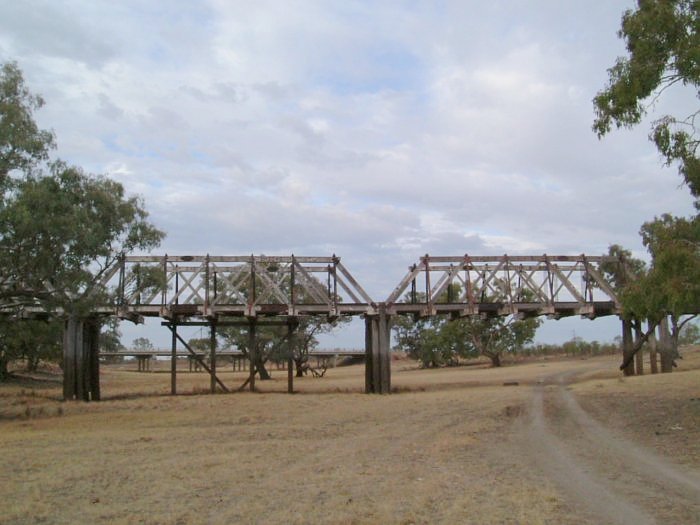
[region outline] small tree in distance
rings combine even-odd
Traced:
[[[132,347],[135,351],[144,352],[152,351],[154,349],[154,345],[152,343],[148,338],[143,337],[139,337],[134,339],[132,343]]]

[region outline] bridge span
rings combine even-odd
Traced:
[[[113,316],[139,323],[147,317],[158,317],[172,334],[171,393],[177,392],[175,363],[179,344],[197,359],[197,354],[177,332],[180,326],[207,326],[210,332],[209,366],[200,361],[211,377],[211,391],[230,390],[216,375],[216,329],[222,326],[244,326],[248,329],[249,389],[255,390],[256,328],[266,325],[283,325],[292,335],[300,318],[321,316],[331,321],[344,316],[362,316],[365,321],[366,393],[387,393],[391,392],[390,345],[391,320],[396,315],[465,317],[514,316],[521,318],[536,316],[555,318],[578,315],[591,319],[599,316],[618,315],[620,306],[612,286],[601,270],[601,263],[621,262],[611,257],[578,255],[492,256],[424,256],[408,268],[406,274],[384,301],[374,301],[338,257],[262,256],[151,255],[121,257],[103,277],[100,288],[111,291],[110,300],[96,307],[88,319],[67,319],[64,340],[64,396],[68,399],[99,400],[99,364],[97,344],[101,316]],[[293,392],[293,377],[289,374],[289,391]]]

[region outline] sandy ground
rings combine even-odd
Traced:
[[[259,384],[266,394],[196,395],[167,396],[170,378],[166,373],[135,373],[128,366],[104,368],[102,403],[60,403],[60,384],[45,379],[0,385],[0,523],[595,523],[700,523],[700,350],[689,351],[675,373],[622,379],[616,369],[617,357],[540,361],[497,369],[471,367],[443,370],[419,370],[410,362],[394,363],[392,381],[397,393],[389,396],[363,395],[363,366],[330,369],[323,379],[304,378],[296,382],[297,395],[278,393],[286,390],[286,371],[275,371],[273,381]],[[179,392],[196,393],[209,387],[207,375],[181,373],[178,377]],[[228,371],[221,375],[229,386],[241,384],[245,374]]]

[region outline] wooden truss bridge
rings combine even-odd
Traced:
[[[211,331],[211,348],[208,365],[201,363],[211,376],[211,390],[230,390],[216,375],[216,329],[221,326],[246,325],[249,334],[250,390],[255,389],[255,352],[256,327],[268,324],[286,325],[291,335],[299,319],[310,316],[322,316],[332,321],[342,316],[362,316],[365,321],[365,390],[369,393],[389,393],[391,389],[390,370],[390,320],[396,315],[433,316],[547,316],[554,318],[575,315],[591,318],[619,314],[619,304],[612,287],[600,270],[600,264],[619,260],[603,256],[472,256],[438,257],[426,255],[413,265],[386,300],[375,302],[337,257],[255,256],[123,256],[104,277],[102,286],[113,291],[113,302],[97,307],[91,320],[67,320],[64,341],[64,396],[68,399],[99,399],[99,357],[97,351],[99,316],[115,316],[137,322],[146,317],[159,317],[172,334],[171,391],[176,394],[176,359],[179,342],[191,355],[198,355],[177,332],[179,326],[208,326]],[[293,391],[293,378],[289,366],[289,392]]]

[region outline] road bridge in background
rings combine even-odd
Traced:
[[[138,371],[151,371],[151,360],[159,358],[174,358],[171,350],[122,350],[124,351],[110,352],[100,351],[98,356],[102,359],[117,358],[135,358],[138,365]],[[338,359],[343,358],[360,358],[364,360],[365,354],[364,350],[316,350],[306,353],[306,358],[316,358],[316,368],[323,368],[337,365]],[[216,349],[216,360],[225,359],[230,360],[234,371],[248,370],[248,352]],[[202,369],[201,363],[207,361],[212,356],[199,350],[195,354],[180,351],[175,354],[175,359],[187,359],[190,372]],[[274,361],[278,369],[286,369],[289,363],[284,359]]]
[[[389,393],[391,389],[390,370],[390,338],[391,318],[396,315],[431,316],[438,315],[487,317],[512,315],[520,318],[545,315],[554,318],[577,315],[589,318],[619,314],[619,303],[612,287],[601,271],[601,263],[619,263],[618,259],[602,256],[507,256],[425,256],[408,268],[408,272],[385,301],[374,302],[338,257],[258,256],[163,256],[123,256],[104,276],[102,287],[113,290],[113,302],[96,307],[93,319],[67,321],[64,342],[64,360],[67,366],[64,384],[64,396],[69,399],[99,399],[97,340],[100,316],[114,316],[140,323],[145,317],[159,317],[172,334],[172,394],[176,393],[176,363],[178,342],[191,355],[197,354],[177,332],[180,326],[207,326],[210,330],[209,364],[201,363],[211,376],[211,391],[230,389],[216,376],[216,329],[223,326],[242,326],[247,327],[250,368],[248,387],[255,390],[256,361],[256,330],[261,326],[271,325],[286,326],[289,341],[300,319],[319,316],[331,321],[344,316],[362,316],[365,321],[365,390],[369,393]],[[293,392],[293,377],[289,374],[289,391]]]

